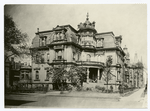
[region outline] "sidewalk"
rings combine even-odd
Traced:
[[[145,89],[142,88],[137,90],[136,90],[128,96],[123,96],[122,95],[121,100],[131,101],[142,102],[142,99],[144,99],[142,96],[143,90]]]
[[[131,91],[121,94],[121,97],[124,97],[129,96],[139,90],[140,89],[136,89],[132,91]]]
[[[148,106],[147,102],[148,98],[147,97],[147,93],[144,98],[143,104],[142,107],[145,108],[149,108],[146,106]]]

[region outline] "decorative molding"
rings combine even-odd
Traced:
[[[50,67],[46,67],[43,69],[47,70],[50,70]]]
[[[40,68],[36,67],[38,68],[34,68],[34,70],[40,70]]]

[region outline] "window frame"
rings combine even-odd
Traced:
[[[35,80],[39,80],[39,71],[34,72],[36,73],[35,76]]]

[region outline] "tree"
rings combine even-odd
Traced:
[[[111,77],[114,76],[111,71],[112,59],[111,55],[110,57],[109,55],[106,61],[106,65],[104,69],[104,73],[102,77],[105,82],[106,82],[107,86],[107,93],[108,91],[108,85],[109,81],[113,78]]]
[[[25,55],[23,54],[30,55],[29,51],[29,47],[28,43],[29,39],[27,34],[26,33],[22,33],[20,29],[18,29],[16,24],[13,19],[10,15],[4,15],[4,61],[5,65],[6,63],[9,58],[10,57],[14,55],[20,57]],[[5,77],[4,75],[5,81],[5,92],[6,90],[6,74],[5,72]],[[5,67],[4,70],[6,73],[6,69]]]
[[[28,50],[27,50],[29,47],[28,43],[29,41],[28,35],[26,33],[22,33],[20,29],[18,29],[18,28],[12,17],[9,15],[5,15],[4,18],[4,43],[5,57],[5,61],[10,57],[13,55],[20,56],[23,54],[29,54]]]
[[[83,67],[71,66],[69,72],[68,70],[68,75],[69,79],[71,79],[73,83],[77,85],[81,85],[82,88],[83,84],[83,83],[86,79],[86,68]]]
[[[67,73],[66,67],[67,66],[63,65],[60,67],[52,67],[49,69],[49,73],[47,75],[48,80],[51,76],[52,77],[53,87],[56,87],[56,85],[58,89],[62,91],[64,90],[63,82],[67,79],[67,76],[65,76]]]
[[[56,83],[57,87],[63,91],[65,86],[63,85],[63,81],[64,83],[67,79],[70,80],[71,80],[71,82],[74,87],[83,86],[83,81],[85,80],[86,74],[86,69],[82,67],[72,66],[69,68],[68,68],[64,65],[60,67],[56,67],[50,68],[49,73],[49,78],[52,74],[53,75],[52,79],[53,83]]]

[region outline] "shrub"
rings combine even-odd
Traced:
[[[92,88],[88,87],[85,89],[88,91],[92,91]]]
[[[102,90],[102,86],[101,88],[98,84],[97,86],[96,84],[95,89]]]
[[[106,88],[105,93],[109,92],[107,93],[111,93],[111,90],[108,89],[108,91]]]
[[[103,93],[105,91],[105,87],[104,87],[101,88]]]

